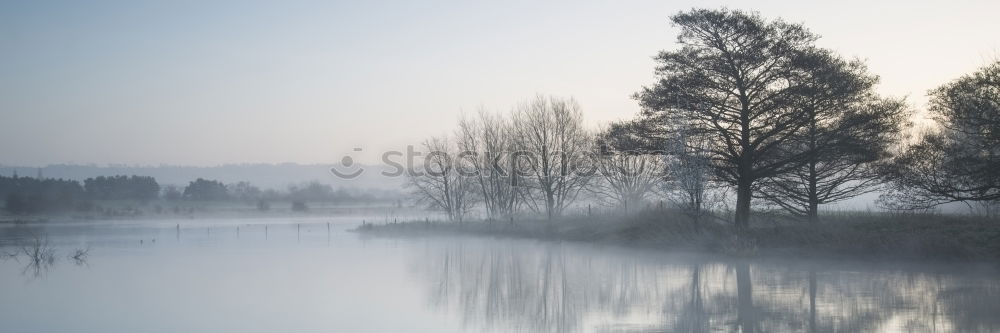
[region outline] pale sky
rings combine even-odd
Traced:
[[[581,103],[590,126],[633,117],[640,110],[629,95],[654,81],[652,56],[659,50],[673,48],[677,30],[667,22],[670,15],[693,7],[754,9],[765,16],[800,23],[824,37],[817,43],[847,56],[865,58],[872,72],[882,76],[881,93],[906,97],[916,109],[924,109],[926,91],[1000,57],[1000,1],[843,1],[816,3],[797,1],[480,1],[349,1],[345,2],[249,1],[65,1],[1,1],[0,6],[0,165],[38,165],[58,163],[211,165],[250,162],[334,163],[356,146],[367,152],[355,157],[367,162],[377,161],[377,152],[419,143],[424,137],[451,132],[460,113],[474,111],[480,106],[506,111],[516,103],[539,93],[574,97]]]

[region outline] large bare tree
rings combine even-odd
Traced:
[[[806,124],[807,118],[792,104],[802,93],[801,81],[808,68],[799,59],[814,48],[813,44],[817,37],[798,24],[791,24],[778,20],[768,21],[756,14],[733,10],[714,10],[697,9],[675,15],[671,19],[681,32],[678,37],[679,49],[661,52],[655,59],[660,63],[656,70],[660,81],[636,94],[645,116],[667,122],[681,121],[690,124],[694,135],[706,137],[713,145],[708,149],[717,176],[736,187],[737,200],[734,220],[738,230],[748,228],[753,191],[759,180],[786,172],[802,163],[802,154],[789,154],[783,144]]]
[[[543,212],[549,220],[560,215],[564,209],[576,200],[581,191],[589,182],[594,172],[588,160],[592,140],[589,133],[584,129],[582,114],[579,104],[573,99],[564,99],[556,97],[547,97],[539,95],[531,101],[520,104],[514,112],[512,124],[517,151],[511,155],[515,160],[517,171],[525,175],[531,190],[525,192],[525,204],[538,212]]]
[[[898,145],[907,121],[907,108],[903,101],[879,98],[873,89],[879,78],[868,73],[865,65],[859,60],[847,61],[826,50],[815,50],[799,61],[809,63],[810,70],[802,83],[805,91],[795,105],[806,117],[806,125],[785,144],[792,153],[804,154],[804,164],[785,172],[763,180],[759,196],[797,216],[803,217],[813,223],[817,222],[819,205],[833,203],[877,190],[883,181],[878,171],[889,159],[891,149]]]

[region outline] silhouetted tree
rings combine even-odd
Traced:
[[[880,99],[873,90],[879,78],[868,73],[864,64],[860,60],[847,61],[826,50],[816,50],[801,60],[811,68],[800,80],[805,92],[795,102],[795,108],[806,116],[806,125],[786,140],[785,147],[793,154],[804,154],[804,163],[788,171],[763,180],[757,195],[797,216],[805,217],[810,222],[817,222],[819,205],[833,203],[876,190],[882,182],[878,170],[890,157],[890,150],[898,143],[907,120],[906,104],[899,100]]]
[[[184,189],[183,197],[191,200],[206,201],[225,200],[229,198],[226,186],[220,182],[213,180],[207,180],[199,178],[194,181],[190,182],[188,186]]]
[[[931,91],[930,110],[939,126],[936,132],[928,133],[894,159],[893,167],[886,170],[893,181],[892,191],[882,197],[883,204],[895,208],[926,208],[949,202],[1000,202],[1000,62],[995,62],[974,73],[962,77]]]
[[[706,137],[712,145],[707,151],[712,158],[716,176],[736,187],[737,198],[735,216],[737,230],[748,228],[753,191],[759,180],[781,174],[801,165],[803,155],[788,152],[783,144],[807,124],[808,118],[794,105],[802,94],[811,64],[802,59],[815,48],[813,44],[818,37],[799,25],[787,23],[780,20],[767,21],[756,14],[733,10],[714,10],[696,9],[674,15],[671,19],[681,31],[678,37],[680,49],[661,52],[656,58],[659,63],[656,72],[660,79],[654,86],[645,88],[634,96],[640,101],[645,116],[665,123],[684,123],[690,126],[693,135]]]

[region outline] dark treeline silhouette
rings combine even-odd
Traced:
[[[126,200],[130,199],[141,200],[152,200],[158,198],[160,193],[160,186],[153,177],[143,176],[129,176],[120,175],[108,177],[101,176],[84,180],[83,185],[88,197],[95,200]]]
[[[381,199],[371,193],[364,193],[343,188],[334,188],[330,185],[317,182],[308,182],[310,183],[289,186],[287,196],[291,200],[318,202],[355,202],[376,201]]]
[[[930,92],[930,110],[938,127],[910,141],[912,110],[902,98],[880,96],[876,91],[879,80],[860,59],[848,59],[815,44],[820,37],[801,25],[737,10],[694,9],[670,17],[679,32],[676,49],[662,51],[655,57],[657,81],[633,95],[643,110],[636,119],[614,123],[595,134],[583,129],[580,107],[571,99],[538,97],[513,107],[509,116],[481,111],[478,118],[462,118],[453,140],[443,136],[426,141],[428,172],[410,176],[410,185],[418,199],[446,212],[449,219],[459,221],[481,204],[488,220],[513,220],[515,215],[533,213],[551,221],[580,198],[596,199],[626,211],[651,200],[668,199],[697,221],[719,206],[739,233],[749,228],[753,208],[778,208],[786,216],[815,223],[820,220],[820,207],[874,192],[881,192],[880,206],[891,209],[920,209],[950,202],[996,204],[1000,194],[1000,61]]]
[[[32,214],[51,211],[70,211],[78,208],[80,204],[87,200],[83,187],[76,181],[57,179],[39,179],[14,175],[13,177],[0,176],[0,194],[4,199],[5,210],[14,214]]]
[[[182,188],[170,185],[161,187],[155,178],[147,176],[102,176],[85,179],[82,183],[74,180],[21,177],[15,175],[11,177],[0,176],[0,198],[3,198],[4,210],[11,214],[22,215],[79,211],[84,212],[100,209],[94,202],[115,201],[132,201],[147,202],[160,199],[171,201],[210,202],[237,201],[255,205],[260,210],[269,210],[271,201],[290,201],[294,210],[306,210],[306,203],[354,203],[395,200],[395,198],[382,197],[360,191],[341,188],[335,189],[330,185],[313,182],[302,185],[293,185],[283,192],[270,189],[264,191],[246,181],[227,185],[215,180],[198,178]]]
[[[339,161],[333,164],[259,163],[226,164],[214,166],[144,165],[107,164],[102,165],[86,164],[52,164],[44,166],[20,166],[0,163],[0,174],[10,176],[15,173],[22,175],[34,175],[39,171],[47,178],[58,178],[82,181],[88,178],[100,176],[131,175],[153,176],[161,185],[179,185],[181,189],[191,181],[199,178],[216,180],[228,184],[245,181],[264,189],[285,189],[290,184],[300,184],[318,180],[328,182],[335,187],[361,187],[373,192],[379,191],[389,194],[397,191],[402,184],[402,179],[381,176],[380,172],[393,170],[391,166],[375,165],[362,165],[368,171],[351,181],[328,178],[330,168],[338,165]]]

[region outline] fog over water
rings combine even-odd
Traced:
[[[991,310],[1000,305],[1000,286],[994,266],[977,264],[898,264],[850,261],[747,260],[621,248],[615,246],[474,237],[376,237],[344,231],[364,221],[371,223],[376,217],[342,217],[334,218],[286,218],[117,221],[0,225],[0,248],[11,253],[34,236],[45,237],[55,253],[55,261],[36,266],[25,257],[0,261],[0,285],[9,286],[0,300],[0,323],[10,332],[219,332],[326,331],[359,332],[415,331],[436,332],[560,332],[861,331],[992,331],[1000,329],[1000,322]],[[90,251],[84,261],[73,260],[67,256],[80,247]]]

